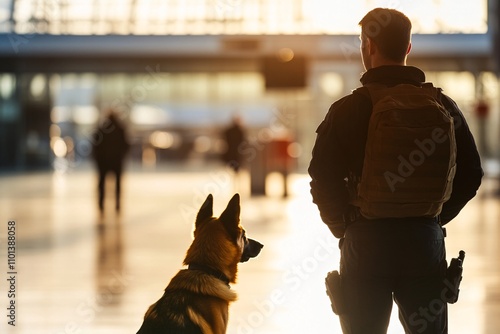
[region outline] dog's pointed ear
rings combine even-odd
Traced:
[[[202,222],[213,216],[213,198],[212,194],[209,194],[206,199],[204,203],[202,205],[197,215],[195,225],[197,226]]]
[[[240,207],[240,197],[238,193],[236,193],[229,202],[226,208],[219,218],[219,219],[223,224],[229,233],[236,232],[236,238],[239,231],[238,225],[239,227]]]

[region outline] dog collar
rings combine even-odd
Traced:
[[[194,263],[190,263],[188,267],[189,270],[198,270],[210,275],[222,281],[227,285],[229,286],[229,282],[230,282],[229,278],[223,273],[220,271],[205,265],[198,264]]]

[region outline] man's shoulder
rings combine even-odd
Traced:
[[[364,111],[369,109],[371,103],[368,97],[363,95],[363,87],[358,87],[350,93],[335,101],[330,107],[328,114],[329,118],[345,117],[346,116],[355,114],[360,111]]]

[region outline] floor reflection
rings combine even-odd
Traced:
[[[123,252],[124,248],[123,241],[123,233],[120,216],[118,215],[110,219],[105,217],[101,217],[97,225],[97,241],[96,278],[98,299],[103,306],[119,304],[122,300],[122,296],[126,288],[127,283],[123,277]]]
[[[194,216],[208,190],[214,194],[214,212],[221,212],[235,190],[231,182],[214,182],[214,177],[226,171],[215,169],[196,171],[177,169],[147,172],[130,172],[124,175],[122,212],[117,216],[112,209],[100,218],[95,205],[95,175],[89,169],[56,176],[48,173],[0,177],[0,236],[5,237],[7,220],[15,219],[18,227],[19,295],[19,326],[13,329],[0,321],[0,333],[34,333],[41,334],[82,333],[103,334],[134,333],[139,327],[147,307],[159,298],[170,279],[182,266],[182,261],[192,238]],[[249,197],[248,186],[242,185],[241,218],[249,236],[266,245],[257,259],[240,265],[237,284],[231,287],[237,291],[240,299],[230,306],[229,334],[341,333],[337,318],[332,314],[324,286],[324,277],[328,271],[338,268],[339,254],[337,242],[321,222],[316,207],[311,203],[307,175],[290,175],[289,198],[282,198],[280,179],[274,178],[269,197]],[[500,200],[494,196],[497,180],[486,180],[481,192],[448,227],[447,249],[449,259],[463,249],[467,252],[459,302],[449,308],[450,334],[497,334],[500,330],[500,264],[498,260],[500,229]],[[388,334],[403,334],[395,307]],[[7,302],[6,294],[0,294],[0,309]],[[3,247],[0,251],[1,262],[6,258]],[[248,175],[242,175],[242,182],[250,180]],[[5,282],[0,287],[4,292]]]

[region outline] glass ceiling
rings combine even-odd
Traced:
[[[415,33],[487,33],[487,0],[359,0],[352,1],[346,0],[0,0],[0,33],[13,32],[19,34],[59,34],[82,35],[128,34],[139,35],[198,35],[213,34],[222,35],[249,34],[355,34],[359,33],[357,24],[367,11],[375,7],[390,7],[403,11],[412,19]]]

